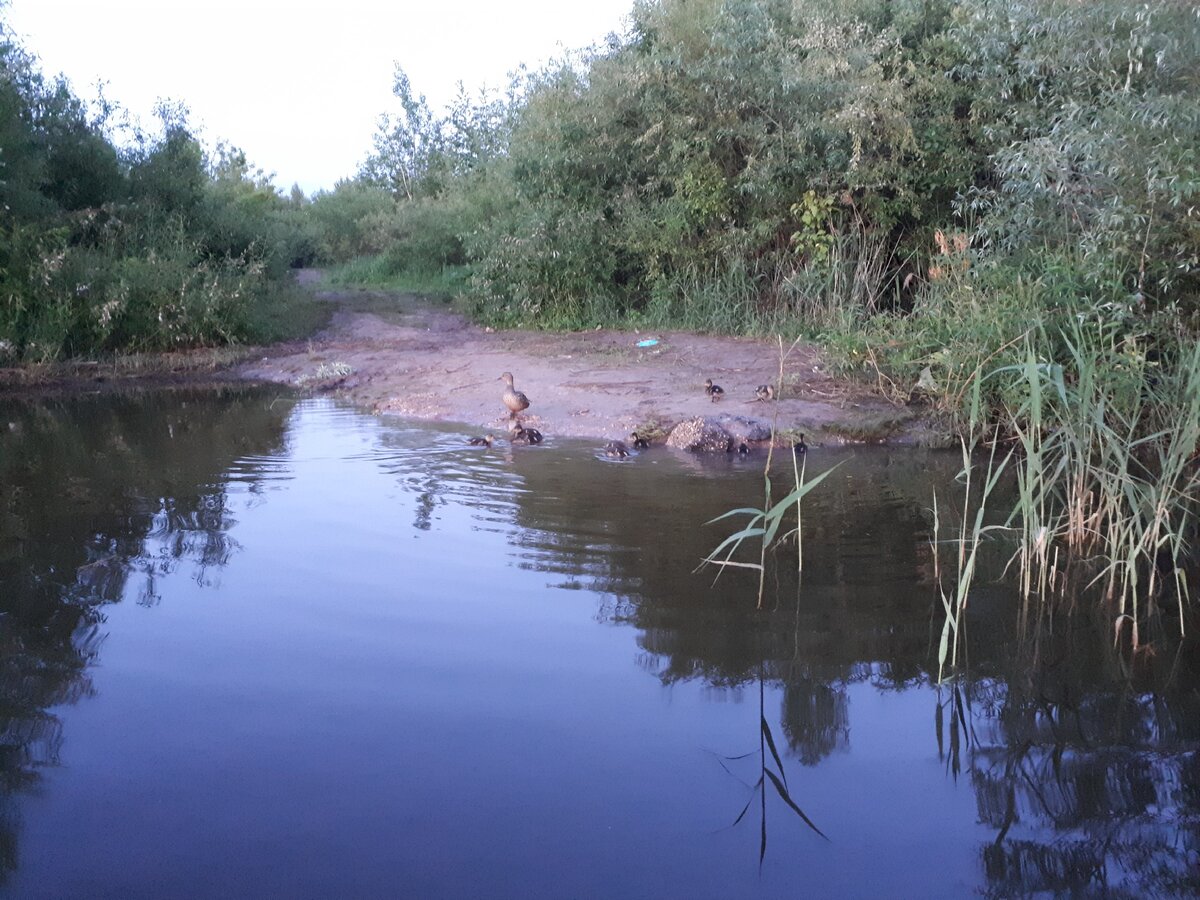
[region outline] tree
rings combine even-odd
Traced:
[[[381,115],[374,139],[374,150],[363,167],[363,175],[369,180],[386,188],[398,199],[412,200],[418,193],[434,159],[443,149],[443,142],[438,121],[434,117],[423,94],[415,96],[408,76],[398,64],[394,71],[393,94],[401,104],[399,113]]]

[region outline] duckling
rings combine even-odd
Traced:
[[[612,441],[605,446],[605,455],[611,458],[625,458],[629,456],[630,452],[627,446],[622,441]]]
[[[630,439],[634,448],[640,450],[649,449],[650,443],[648,439],[640,435],[636,430],[630,433]]]
[[[768,384],[758,386],[755,390],[755,394],[757,402],[766,402],[774,399],[775,395],[775,389],[773,385]]]
[[[474,436],[468,439],[468,443],[473,446],[485,446],[489,448],[492,447],[494,440],[494,436],[489,433],[482,437]]]
[[[519,422],[515,420],[510,421],[508,426],[510,441],[514,443],[530,444],[530,445],[542,443],[543,438],[542,433],[536,429],[522,427]]]
[[[706,394],[708,394],[713,403],[720,399],[725,393],[722,387],[713,383],[711,379],[706,379],[704,385]]]
[[[510,417],[515,418],[518,413],[528,408],[530,404],[528,397],[523,393],[515,390],[513,376],[510,372],[504,372],[498,380],[505,381],[506,387],[502,397],[503,402],[510,412]]]
[[[802,456],[806,454],[808,448],[805,442],[805,437],[803,433],[799,434],[799,439],[793,446],[793,451],[795,455]]]

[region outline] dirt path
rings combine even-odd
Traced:
[[[473,432],[502,429],[508,415],[501,402],[503,372],[512,371],[517,386],[532,402],[522,421],[548,434],[623,439],[633,428],[651,425],[662,429],[692,416],[728,414],[758,419],[769,426],[778,405],[780,430],[805,431],[812,440],[830,442],[851,439],[912,439],[919,427],[911,412],[829,376],[815,347],[799,346],[786,361],[783,397],[776,402],[754,402],[755,387],[778,379],[778,348],[772,341],[674,332],[637,333],[602,330],[575,333],[495,332],[475,326],[446,307],[430,306],[415,298],[374,292],[320,290],[318,295],[338,306],[327,329],[308,342],[271,348],[267,356],[237,368],[240,377],[295,385],[332,393],[377,413],[460,423]],[[702,388],[706,377],[725,387],[725,399],[712,404]],[[638,347],[639,341],[656,338],[654,346]]]

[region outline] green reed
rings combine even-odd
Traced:
[[[835,469],[836,465],[810,480],[805,479],[805,461],[792,452],[794,487],[784,496],[774,501],[771,473],[778,427],[778,407],[776,407],[771,430],[771,440],[763,472],[764,486],[764,502],[762,508],[746,507],[731,510],[711,520],[706,525],[732,517],[747,516],[748,520],[742,528],[727,537],[702,560],[701,566],[710,564],[725,567],[747,568],[758,571],[757,605],[762,609],[765,586],[766,555],[777,539],[781,543],[794,535],[796,539],[798,571],[803,568],[802,539],[802,498],[816,487]],[[776,397],[782,394],[786,360],[801,341],[798,337],[785,351],[781,338],[776,337],[779,344],[779,367],[776,385]],[[734,561],[733,556],[744,542],[758,540],[758,562]],[[796,526],[779,535],[779,531],[794,503],[796,514]]]
[[[1038,349],[1048,344],[1045,333],[1026,334],[1023,360],[974,378],[969,440],[963,442],[965,494],[958,544],[958,578],[953,598],[941,592],[947,617],[939,650],[939,666],[955,665],[961,620],[973,578],[980,538],[1001,526],[984,526],[985,512],[1000,476],[1015,459],[1016,495],[1002,529],[1016,544],[1008,567],[1015,570],[1023,601],[1022,619],[1088,603],[1110,611],[1115,642],[1125,633],[1134,651],[1143,643],[1141,630],[1157,603],[1174,605],[1182,632],[1190,596],[1187,560],[1196,539],[1200,494],[1200,342],[1185,343],[1178,358],[1158,366],[1102,326],[1073,321],[1060,336],[1063,364],[1045,362]],[[995,434],[985,463],[978,461],[981,383],[991,378],[1009,379],[1007,394],[1022,399],[1000,410],[1000,426],[1012,438],[1012,448],[1000,454]],[[983,493],[972,498],[972,470],[983,470]],[[935,544],[940,525],[935,495]]]
[[[933,530],[931,541],[940,596],[946,616],[938,646],[939,684],[942,680],[948,657],[952,668],[957,668],[960,647],[971,588],[977,574],[980,551],[984,539],[991,531],[1001,530],[1003,526],[985,524],[989,501],[1012,457],[1012,451],[998,457],[998,443],[991,442],[978,498],[973,496],[978,448],[981,441],[981,380],[976,378],[972,386],[969,410],[969,437],[961,440],[963,467],[959,476],[964,485],[962,511],[955,551],[956,576],[953,590],[949,594],[942,583],[940,560],[940,520],[936,489],[933,498]]]
[[[1025,461],[1019,472],[1019,502],[1012,519],[1019,521],[1021,588],[1028,601],[1067,597],[1075,601],[1080,588],[1099,588],[1100,601],[1113,604],[1115,637],[1128,627],[1133,647],[1140,645],[1139,623],[1144,620],[1150,599],[1173,600],[1183,629],[1189,593],[1185,561],[1196,531],[1200,476],[1196,455],[1200,442],[1200,341],[1184,346],[1180,358],[1161,370],[1130,354],[1098,333],[1075,323],[1065,339],[1070,367],[1040,364],[1029,346],[1019,375],[1028,389],[1026,403],[1008,415]]]

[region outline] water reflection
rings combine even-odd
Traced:
[[[1200,706],[1195,689],[1198,672],[1171,671],[1172,665],[1144,675],[1145,684],[1136,685],[1122,674],[1104,681],[1069,658],[1102,636],[1073,623],[1062,623],[1051,648],[1037,646],[1036,655],[1051,651],[1053,661],[1039,664],[1030,641],[1018,641],[1006,679],[980,678],[953,692],[953,702],[938,706],[939,732],[945,715],[954,734],[949,752],[954,770],[966,766],[976,797],[980,820],[996,830],[995,840],[983,848],[983,864],[993,893],[1000,896],[1032,892],[1142,896],[1192,895],[1200,886],[1200,765]],[[1193,648],[1177,647],[1173,662],[1195,661]]]
[[[834,489],[812,494],[805,509],[803,585],[789,553],[781,553],[770,573],[770,609],[756,611],[752,579],[724,573],[715,585],[698,584],[688,571],[721,537],[696,523],[756,496],[754,480],[739,480],[736,495],[727,479],[686,479],[683,492],[650,465],[617,467],[620,474],[568,485],[570,462],[553,459],[522,470],[526,486],[519,515],[526,527],[521,546],[542,571],[588,573],[590,588],[607,593],[600,616],[639,629],[640,665],[667,684],[694,679],[731,691],[753,684],[759,673],[782,688],[782,729],[796,758],[810,766],[852,746],[849,686],[864,682],[884,691],[932,690],[938,616],[932,577],[926,509],[932,486],[948,497],[958,463],[952,456],[906,450],[827,455],[845,466]],[[961,684],[937,692],[935,741],[952,779],[965,770],[976,796],[979,820],[995,831],[994,840],[979,849],[988,892],[997,896],[1067,892],[1139,896],[1188,895],[1200,889],[1200,674],[1195,643],[1164,642],[1163,656],[1133,680],[1104,630],[1082,616],[1030,635],[1018,631],[1014,595],[998,583],[980,587],[970,625],[970,673]],[[994,578],[1002,568],[1003,554],[992,548]]]
[[[185,565],[197,582],[209,584],[238,546],[228,533],[233,522],[226,508],[225,483],[236,458],[279,451],[291,402],[262,392],[204,391],[120,395],[101,402],[88,398],[51,401],[11,400],[0,405],[0,658],[0,783],[6,795],[35,783],[42,768],[58,764],[64,730],[55,708],[71,705],[93,693],[88,668],[100,653],[106,605],[130,596],[146,606],[160,602],[159,581]],[[0,817],[0,876],[15,867],[17,841],[11,816]],[[254,468],[248,477],[262,479]]]
[[[940,760],[939,780],[974,806],[968,818],[932,796],[898,829],[952,833],[972,842],[968,889],[1006,897],[1036,892],[1183,895],[1200,889],[1200,673],[1193,644],[1167,644],[1130,673],[1104,629],[1078,619],[1032,635],[1019,629],[1010,591],[984,582],[972,602],[966,678],[938,689],[933,667],[942,614],[932,581],[928,508],[932,485],[949,494],[958,458],[914,449],[810,452],[810,470],[843,463],[805,506],[803,580],[787,547],[770,559],[768,602],[759,610],[753,576],[694,569],[724,533],[704,521],[758,497],[761,459],[677,457],[659,448],[615,466],[596,459],[594,446],[570,442],[486,451],[467,447],[457,429],[412,427],[258,392],[225,392],[4,405],[0,419],[0,581],[4,594],[0,633],[0,785],[0,869],[17,865],[15,794],[61,758],[67,707],[87,696],[114,602],[169,611],[185,582],[215,601],[241,560],[279,567],[229,593],[242,608],[261,608],[245,658],[296,642],[281,668],[251,671],[287,685],[272,697],[281,721],[305,722],[313,704],[330,697],[321,725],[342,752],[385,734],[386,764],[355,800],[369,807],[399,779],[394,816],[340,836],[304,821],[322,843],[368,844],[378,834],[418,844],[446,822],[422,820],[407,800],[440,775],[466,799],[439,796],[439,806],[510,810],[514,797],[501,792],[488,808],[488,786],[527,776],[520,802],[572,843],[559,857],[598,873],[605,846],[580,850],[555,789],[555,759],[585,745],[636,747],[609,781],[574,785],[577,794],[602,794],[638,840],[659,841],[662,830],[636,824],[669,802],[621,800],[625,783],[666,794],[671,765],[700,741],[659,735],[671,692],[702,687],[701,726],[718,719],[713,700],[758,701],[757,715],[709,735],[704,743],[756,792],[727,800],[721,772],[687,786],[686,795],[711,795],[712,828],[748,822],[757,796],[763,833],[752,842],[763,890],[797,887],[801,868],[818,886],[886,851],[876,844],[852,856],[856,829],[893,836],[879,821],[902,815],[889,793],[912,774],[864,753],[869,746],[894,747],[899,767]],[[319,780],[310,736],[285,730],[264,752],[289,788]],[[663,691],[637,711],[636,695],[620,695],[610,712],[584,682],[622,681],[626,671]],[[420,854],[434,872],[462,863],[453,828]],[[910,884],[932,884],[940,864],[932,846],[926,860],[903,852]],[[697,868],[736,864],[676,829]],[[510,849],[495,871],[510,874],[554,863]],[[719,892],[715,882],[676,872],[674,893]],[[523,724],[519,752],[492,734],[513,717]],[[583,603],[592,619],[585,639],[561,613]],[[273,718],[255,683],[249,731]],[[343,779],[381,764],[368,755],[338,768]],[[621,893],[619,875],[586,884],[594,892]],[[894,778],[882,791],[858,792],[859,783]],[[797,810],[831,839],[827,846],[797,818]],[[471,833],[475,842],[504,840],[496,829]],[[842,883],[848,893],[868,893],[867,880]],[[521,822],[513,841],[538,845]],[[355,803],[338,793],[329,816]],[[419,736],[448,731],[427,750]],[[320,855],[308,844],[298,872]],[[184,779],[204,766],[184,760]],[[230,669],[257,661],[230,657]]]

